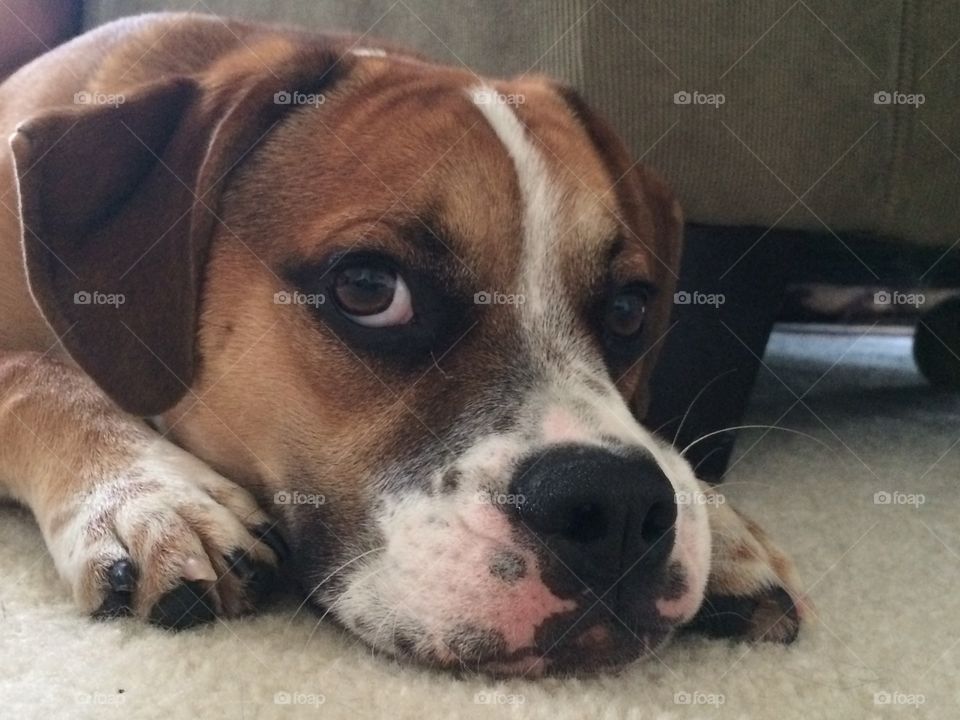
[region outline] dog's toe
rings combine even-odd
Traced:
[[[131,615],[164,627],[181,629],[220,617],[232,617],[252,612],[269,592],[279,574],[276,567],[288,553],[284,541],[250,495],[192,457],[170,451],[124,477],[105,482],[89,494],[79,497],[58,529],[55,547],[64,551],[62,564],[80,608],[100,619]]]
[[[687,627],[691,630],[718,637],[790,643],[796,640],[801,624],[808,619],[809,602],[802,591],[799,579],[792,563],[786,554],[776,546],[759,526],[724,502],[716,502],[709,507],[712,539],[711,567],[704,600],[698,613]],[[705,492],[714,497],[719,497],[718,490],[706,487]]]
[[[232,573],[244,584],[246,593],[254,604],[258,604],[267,597],[275,586],[278,576],[277,567],[265,561],[250,557],[243,549],[236,549],[226,557]]]
[[[275,523],[265,523],[251,529],[251,532],[256,538],[272,549],[278,560],[282,564],[288,560],[290,553],[289,548],[286,543],[281,534],[277,529]]]
[[[797,638],[800,625],[800,612],[789,594],[781,587],[770,587],[757,594],[749,596],[717,595],[706,597],[699,614],[685,627],[690,631],[718,638],[734,638],[755,641],[759,640],[789,644]]]
[[[116,593],[130,593],[136,588],[137,572],[135,567],[131,561],[125,559],[115,562],[109,569],[107,575],[109,584],[112,591]]]
[[[106,573],[107,588],[103,601],[97,610],[93,613],[95,617],[104,619],[131,615],[133,604],[132,596],[136,587],[137,577],[136,568],[130,560],[123,559],[115,562],[109,567]]]
[[[181,630],[212,621],[216,616],[216,610],[213,605],[210,585],[196,581],[186,581],[166,593],[156,602],[150,612],[149,618],[152,623],[168,629]]]
[[[795,641],[799,632],[801,615],[799,609],[788,592],[782,588],[776,587],[760,596],[757,600],[752,617],[751,639],[789,644]]]

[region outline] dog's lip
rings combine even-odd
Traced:
[[[472,658],[469,662],[437,658],[407,657],[443,670],[466,674],[478,674],[498,678],[522,677],[533,678],[552,676],[583,676],[616,673],[638,660],[652,656],[673,634],[676,627],[659,626],[639,628],[631,632],[621,625],[622,633],[617,636],[614,648],[584,646],[578,642],[585,633],[573,634],[571,639],[558,642],[550,647],[529,646],[507,653],[493,654],[480,658]]]

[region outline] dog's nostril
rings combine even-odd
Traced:
[[[509,493],[522,500],[515,509],[515,516],[525,529],[543,541],[564,567],[596,590],[607,591],[614,579],[643,562],[637,573],[647,578],[662,571],[673,548],[677,510],[674,490],[668,478],[652,458],[640,453],[622,457],[599,448],[572,445],[553,447],[531,456],[518,466],[509,486]]]
[[[607,515],[603,507],[595,503],[586,503],[575,507],[569,513],[566,524],[562,534],[568,539],[580,543],[589,543],[601,539],[606,535],[608,522]]]
[[[641,527],[641,536],[644,541],[651,545],[655,544],[668,532],[673,528],[676,518],[675,506],[671,503],[663,502],[655,502],[648,510]]]

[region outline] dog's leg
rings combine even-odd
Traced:
[[[5,494],[28,506],[35,516],[61,577],[71,586],[75,600],[85,612],[102,616],[132,614],[164,626],[179,628],[220,616],[232,616],[252,609],[275,576],[284,543],[249,494],[118,408],[78,368],[32,353],[0,353],[0,486]]]
[[[712,540],[711,568],[704,602],[699,612],[686,629],[717,637],[731,637],[789,643],[796,638],[807,605],[792,561],[772,542],[758,525],[732,508],[718,490],[702,482],[701,487],[706,496]]]

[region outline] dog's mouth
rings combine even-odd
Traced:
[[[642,658],[653,655],[669,640],[675,628],[671,624],[661,622],[639,627],[630,627],[622,620],[607,613],[591,613],[585,614],[570,613],[546,621],[537,631],[537,641],[533,646],[507,651],[495,632],[477,630],[465,627],[451,633],[429,650],[398,647],[391,653],[400,659],[457,673],[486,675],[494,677],[554,677],[579,676],[614,672]]]
[[[456,624],[450,629],[429,629],[412,618],[394,615],[391,622],[368,622],[336,617],[337,624],[362,638],[374,651],[403,662],[458,674],[477,674],[495,677],[524,677],[529,678],[583,676],[615,672],[636,661],[656,655],[683,623],[684,619],[667,617],[656,611],[658,600],[649,600],[640,606],[610,608],[612,603],[599,601],[593,593],[584,593],[572,608],[547,616],[535,627],[524,631],[531,639],[530,643],[518,646],[507,639],[517,631],[511,630],[509,618],[504,618],[499,627],[467,621]],[[316,611],[326,617],[335,618],[321,604],[311,603]]]
[[[377,537],[367,540],[373,549],[341,559],[330,556],[322,566],[343,567],[331,580],[311,562],[302,567],[304,589],[317,588],[310,598],[379,653],[448,670],[515,676],[571,675],[610,671],[656,651],[678,627],[693,618],[702,600],[709,557],[709,535],[701,508],[678,504],[671,481],[651,458],[568,444],[531,457],[532,469],[520,464],[513,471],[525,484],[511,482],[500,496],[472,491],[385,495],[377,509]],[[302,534],[303,560],[317,544],[312,533]]]

